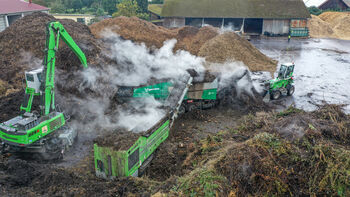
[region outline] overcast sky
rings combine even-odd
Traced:
[[[304,1],[307,7],[308,6],[314,6],[312,5],[317,6],[318,6],[322,4],[324,1],[327,1],[325,0],[304,0]]]

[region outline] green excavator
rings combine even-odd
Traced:
[[[20,115],[0,124],[0,138],[2,145],[1,152],[19,153],[27,153],[37,155],[46,160],[57,159],[62,158],[64,151],[72,145],[74,140],[77,135],[76,131],[70,128],[65,125],[67,118],[55,105],[55,62],[56,60],[55,55],[59,45],[60,38],[64,41],[77,56],[84,67],[87,67],[87,61],[85,55],[79,47],[68,33],[60,22],[54,21],[48,23],[46,27],[46,43],[45,54],[42,68],[30,71],[25,73],[26,87],[24,101],[20,108]],[[34,97],[40,97],[40,113],[31,109]]]

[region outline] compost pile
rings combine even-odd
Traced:
[[[174,49],[175,51],[180,49],[181,50],[185,50],[189,52],[194,55],[198,56],[199,51],[202,46],[208,41],[219,35],[219,31],[218,29],[211,26],[207,26],[197,29],[199,28],[188,26],[187,26],[177,29],[177,34],[176,38],[178,41]]]
[[[312,19],[308,21],[308,27],[310,31],[310,35],[311,37],[320,38],[335,38],[339,39],[350,40],[350,13],[346,12],[325,12],[318,16],[316,16],[312,15]]]
[[[78,172],[76,168],[68,169],[55,167],[52,165],[44,165],[36,163],[33,163],[18,159],[12,160],[4,160],[4,158],[0,158],[0,168],[1,172],[0,177],[0,184],[2,188],[0,191],[1,196],[23,196],[23,195],[32,197],[39,196],[96,196],[97,193],[100,196],[123,196],[132,193],[142,195],[149,195],[152,189],[157,187],[155,182],[134,178],[122,178],[113,181],[109,181],[96,178],[93,172],[88,169],[82,172]]]
[[[217,63],[223,63],[235,61],[242,61],[252,71],[268,71],[274,74],[277,62],[273,60],[266,56],[257,49],[250,43],[246,40],[238,35],[232,32],[227,32],[217,36],[204,44],[200,49],[198,55],[206,58],[207,61]]]
[[[104,32],[109,30],[119,35],[123,38],[127,40],[131,40],[135,42],[141,43],[145,43],[146,47],[151,47],[155,46],[159,48],[163,46],[163,42],[172,38],[176,36],[175,32],[173,32],[163,27],[157,26],[149,22],[140,19],[136,17],[130,17],[132,18],[122,16],[121,17],[106,19],[100,22],[94,24],[90,26],[91,32],[98,38],[102,38]]]
[[[269,71],[273,73],[275,70],[277,62],[272,60],[263,54],[247,41],[234,33],[233,32],[229,33],[220,34],[220,30],[211,26],[206,26],[199,29],[195,27],[184,27],[176,29],[167,29],[142,20],[135,17],[119,17],[117,18],[107,19],[90,26],[91,31],[97,38],[102,38],[104,30],[110,30],[118,34],[123,38],[129,40],[139,43],[145,43],[146,46],[159,48],[163,46],[163,42],[170,39],[176,39],[177,43],[174,48],[174,51],[181,50],[185,50],[189,52],[193,55],[204,57],[210,62],[218,62],[241,61],[249,67],[253,71]]]
[[[236,132],[240,135],[246,136],[247,140],[242,143],[239,143],[230,148],[225,155],[216,165],[216,169],[229,181],[231,189],[239,196],[248,194],[255,195],[275,195],[279,196],[290,195],[341,195],[345,196],[349,195],[350,184],[349,182],[350,174],[347,172],[350,166],[349,158],[350,116],[345,114],[341,110],[341,106],[329,105],[325,105],[315,112],[310,113],[292,108],[277,114],[261,114],[254,117],[246,117]]]
[[[125,17],[121,16],[116,18],[107,19],[100,22],[94,24],[90,26],[91,32],[98,38],[103,38],[105,34],[111,31],[119,35],[123,38],[127,40],[131,40],[138,43],[144,43],[147,47],[152,48],[152,47],[161,48],[164,42],[171,39],[177,39],[178,41],[173,51],[180,50],[178,49],[189,51],[192,55],[197,55],[201,46],[207,41],[218,35],[218,29],[211,27],[206,27],[199,29],[195,27],[190,27],[188,26],[176,29],[168,29],[140,19],[136,17]]]

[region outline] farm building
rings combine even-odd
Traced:
[[[52,14],[52,16],[53,16],[57,19],[70,19],[75,21],[86,25],[90,24],[91,20],[96,17],[94,15],[84,14]]]
[[[0,32],[7,28],[9,26],[17,20],[17,19],[30,14],[36,11],[41,11],[47,13],[48,13],[49,9],[45,7],[35,4],[30,0],[28,2],[21,0],[0,0]]]
[[[244,33],[250,34],[281,35],[285,35],[290,33],[307,32],[306,23],[307,25],[307,19],[311,17],[303,1],[301,0],[214,0],[166,0],[163,7],[161,16],[164,17],[163,25],[168,28],[179,27],[187,25],[199,27],[206,25],[211,25],[217,27],[223,27],[230,28],[236,31],[240,31]]]
[[[163,4],[149,4],[148,7],[148,11],[150,15],[150,19],[152,23],[159,25],[162,25],[163,21],[161,15]]]
[[[326,10],[330,9],[331,10],[346,10],[350,8],[350,0],[327,0],[318,7],[319,9]]]

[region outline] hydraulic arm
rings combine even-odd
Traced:
[[[60,22],[49,22],[46,28],[46,41],[45,54],[43,62],[43,70],[39,69],[25,74],[27,83],[26,90],[26,97],[24,105],[21,106],[21,110],[27,112],[31,112],[31,109],[34,96],[41,96],[40,109],[41,107],[41,115],[48,115],[51,111],[55,110],[54,89],[55,63],[56,59],[55,54],[59,46],[59,42],[60,38],[68,45],[77,56],[85,68],[87,65],[87,61],[85,55],[71,37]]]
[[[33,70],[25,73],[26,81],[25,100],[20,108],[21,115],[0,124],[0,138],[3,145],[3,152],[5,149],[11,152],[43,152],[47,155],[60,155],[67,146],[71,146],[76,135],[76,131],[64,126],[66,121],[63,113],[59,111],[55,108],[55,90],[54,92],[56,52],[59,46],[59,40],[62,39],[77,56],[84,67],[87,67],[87,61],[84,54],[68,33],[60,22],[53,21],[47,24],[46,31],[46,38],[45,55],[43,61],[43,67],[39,69]],[[31,112],[34,96],[40,96],[40,114]]]

